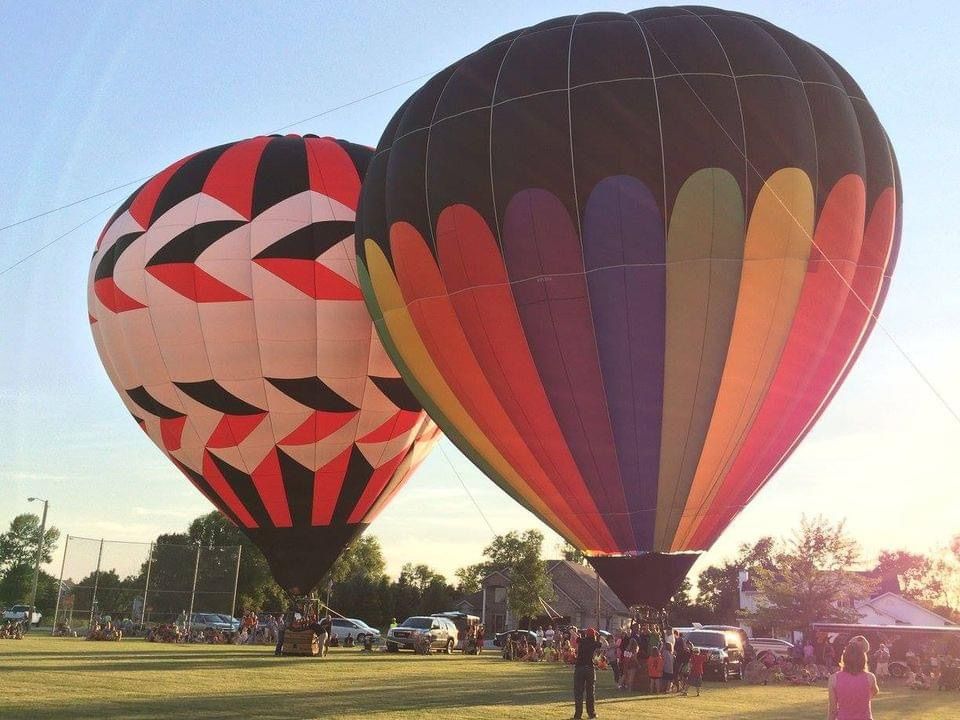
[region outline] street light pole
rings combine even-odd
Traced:
[[[39,572],[43,551],[45,536],[45,526],[48,508],[48,500],[39,498],[31,497],[27,502],[42,501],[44,505],[35,564],[35,570],[32,589],[29,615],[27,619],[27,629],[29,630],[35,611],[35,605],[38,586]]]

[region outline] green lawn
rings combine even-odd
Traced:
[[[458,655],[423,657],[406,653],[365,655],[356,650],[333,650],[328,658],[275,658],[270,647],[156,645],[135,639],[112,643],[32,636],[22,641],[0,640],[0,718],[200,718],[374,718],[379,720],[416,718],[478,720],[484,718],[564,718],[572,716],[572,671],[562,666],[507,662],[492,654],[478,658]],[[825,717],[826,688],[761,687],[707,683],[702,697],[637,697],[615,690],[610,672],[603,672],[598,683],[598,715],[605,719],[655,720],[664,719],[810,720]],[[889,688],[875,703],[876,720],[960,720],[960,694],[913,691]]]

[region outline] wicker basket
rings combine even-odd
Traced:
[[[282,655],[318,656],[320,652],[320,645],[317,637],[313,631],[309,630],[285,630],[282,648]]]

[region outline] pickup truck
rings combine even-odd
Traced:
[[[27,605],[14,605],[3,612],[3,621],[26,621],[31,607]],[[41,613],[35,611],[32,616],[31,624],[38,627],[42,616]]]

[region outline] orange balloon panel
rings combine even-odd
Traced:
[[[111,218],[99,239],[90,269],[88,299],[92,333],[104,367],[127,408],[147,434],[207,497],[262,548],[281,586],[304,593],[315,585],[343,549],[391,497],[437,439],[438,433],[402,380],[380,344],[359,290],[353,241],[354,219],[361,181],[372,151],[343,141],[312,136],[258,137],[209,149],[173,164],[137,190]]]

